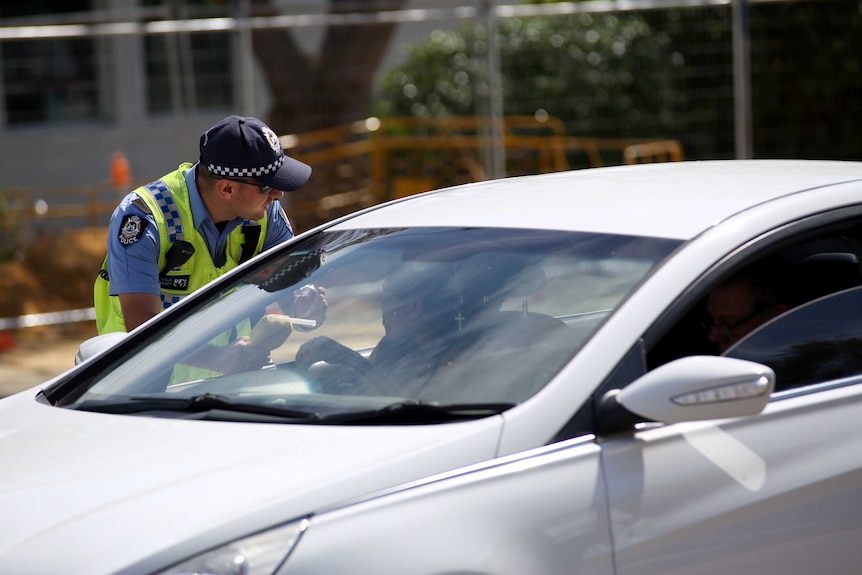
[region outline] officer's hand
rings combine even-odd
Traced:
[[[219,352],[213,359],[214,363],[209,368],[222,373],[229,374],[260,369],[270,363],[270,350],[265,347],[250,345],[248,336],[243,336],[230,345],[218,348]]]
[[[291,315],[298,318],[311,319],[316,321],[316,326],[312,327],[306,326],[293,326],[297,329],[304,331],[310,331],[323,324],[325,320],[328,309],[328,304],[325,298],[325,289],[322,287],[317,287],[309,283],[293,293],[293,311]]]

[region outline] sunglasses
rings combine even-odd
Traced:
[[[729,326],[721,323],[715,322],[712,318],[708,318],[702,321],[701,325],[708,333],[716,328],[724,338],[732,338],[740,327],[772,308],[769,306],[757,305],[751,314],[750,314]]]
[[[256,187],[260,189],[261,194],[267,195],[275,189],[270,186],[261,184],[257,182],[234,178],[222,176],[219,178],[249,185]]]

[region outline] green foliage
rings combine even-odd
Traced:
[[[653,31],[643,18],[636,14],[576,14],[563,16],[501,19],[496,32],[505,115],[529,115],[545,113],[562,118],[573,133],[589,133],[593,135],[656,135],[670,130],[675,102],[672,68],[678,64],[671,53],[669,38]],[[373,112],[380,116],[406,115],[419,117],[475,114],[488,87],[485,63],[488,45],[488,32],[481,24],[465,25],[458,31],[435,31],[424,44],[411,46],[405,63],[389,72],[382,80],[380,97]]]
[[[474,50],[468,48],[475,40],[474,27],[465,25],[460,32],[434,31],[424,45],[411,45],[408,49],[408,56],[405,64],[388,72],[382,80],[382,96],[375,104],[375,116],[412,116],[421,117],[455,115],[468,115],[474,113],[473,86],[477,79],[482,63],[473,54]]]
[[[819,159],[862,159],[862,16],[862,6],[856,0],[829,0],[831,1],[794,4],[765,4],[752,11],[751,19],[752,89],[752,112],[754,119],[754,147],[757,152],[774,157],[803,157]]]
[[[613,14],[582,14],[499,19],[496,41],[499,45],[503,111],[506,115],[548,114],[562,118],[569,134],[580,136],[672,138],[682,141],[687,159],[717,159],[735,156],[734,34],[731,5],[708,4]],[[862,17],[857,0],[752,3],[749,8],[751,99],[751,125],[755,157],[862,159]],[[474,115],[488,89],[485,67],[487,33],[479,24],[448,32],[434,32],[425,43],[411,47],[406,62],[385,76],[374,112],[381,116]]]
[[[829,0],[825,1],[751,3],[749,10],[752,144],[754,157],[862,160],[862,97],[862,13],[857,0]],[[651,11],[645,14],[653,30],[661,30],[671,38],[675,54],[685,65],[675,70],[675,87],[687,97],[676,109],[676,138],[683,140],[687,158],[726,158],[734,156],[734,112],[733,25],[730,7],[714,5]]]

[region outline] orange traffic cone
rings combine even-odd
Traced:
[[[124,154],[119,151],[115,151],[112,156],[110,170],[111,182],[115,190],[120,191],[127,191],[132,182],[132,177],[129,163]]]

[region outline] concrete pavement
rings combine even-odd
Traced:
[[[74,357],[81,339],[77,337],[64,338],[46,337],[19,339],[15,345],[0,352],[0,398],[40,385],[74,366]]]
[[[38,386],[49,379],[40,374],[19,367],[0,365],[0,398],[34,387]]]

